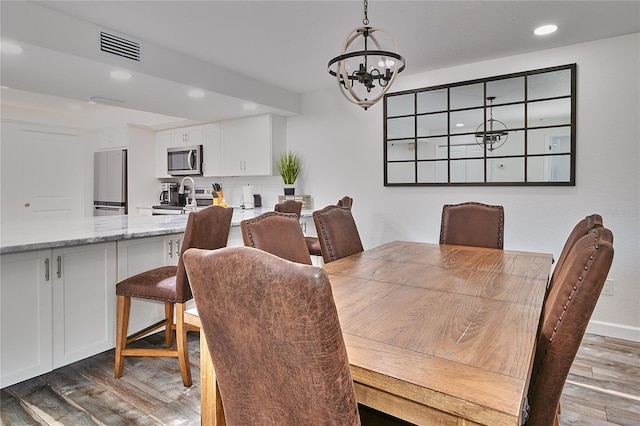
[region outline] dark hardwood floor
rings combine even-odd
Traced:
[[[36,378],[0,390],[1,415],[0,425],[200,425],[199,356],[198,333],[189,333],[190,359],[194,383],[191,388],[183,387],[176,358],[126,358],[124,376],[120,379],[113,378],[113,354],[112,350],[61,368]],[[583,341],[566,384],[561,401],[560,425],[640,425],[640,344],[596,335],[586,335]],[[159,333],[139,341],[140,346],[163,345],[163,334]],[[392,424],[368,412],[363,412],[363,424]]]

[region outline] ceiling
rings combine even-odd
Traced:
[[[91,110],[94,117],[90,125],[88,117],[82,127],[106,128],[111,109],[119,112],[117,120],[122,120],[122,108],[89,106],[85,102],[93,95],[119,100],[122,107],[138,111],[137,115],[128,114],[126,121],[158,128],[182,120],[205,122],[264,112],[274,112],[287,115],[300,113],[300,94],[334,87],[337,83],[327,72],[327,60],[338,55],[344,38],[353,28],[362,24],[362,1],[61,1],[15,2],[3,0],[0,4],[2,40],[14,40],[26,47],[22,55],[2,54],[1,84],[12,89],[2,89],[3,117],[45,106],[48,112],[61,108],[66,116],[81,116]],[[394,36],[407,65],[404,74],[410,74],[616,36],[640,32],[640,1],[380,1],[370,0],[368,15],[371,26],[384,28]],[[95,33],[102,28],[139,40],[143,48],[143,62],[133,65],[97,54]],[[134,76],[129,82],[112,82],[107,73],[116,67],[128,69]],[[560,28],[556,33],[543,37],[533,36],[533,28],[545,23],[555,23]],[[201,99],[189,99],[184,93],[194,87],[205,89],[206,96]],[[247,103],[255,104],[256,109],[245,110]],[[35,94],[48,95],[41,101]],[[70,110],[71,99],[77,105]]]

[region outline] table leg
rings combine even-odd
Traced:
[[[208,348],[204,332],[200,331],[201,387],[201,426],[226,426],[222,404],[215,377],[215,372]]]

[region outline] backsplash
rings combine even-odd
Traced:
[[[239,206],[242,202],[243,197],[242,188],[248,185],[254,186],[256,193],[261,195],[262,202],[262,206],[266,208],[271,208],[278,202],[278,196],[284,194],[284,185],[280,176],[249,176],[243,177],[207,178],[193,176],[197,188],[211,188],[214,182],[222,185],[225,201],[231,206]],[[296,194],[305,194],[304,188],[299,179],[296,183]],[[162,179],[158,182],[181,182],[182,178],[174,178],[172,179]],[[158,191],[160,191],[160,184],[158,184]]]

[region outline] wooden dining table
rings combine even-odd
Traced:
[[[535,352],[536,337],[552,262],[552,254],[402,241],[394,241],[323,265],[329,276],[347,351],[358,402],[365,405],[416,424],[461,425],[520,425]],[[225,425],[222,403],[215,382],[215,374],[204,336],[201,332],[201,425]],[[199,326],[197,311],[186,313],[186,322]]]

